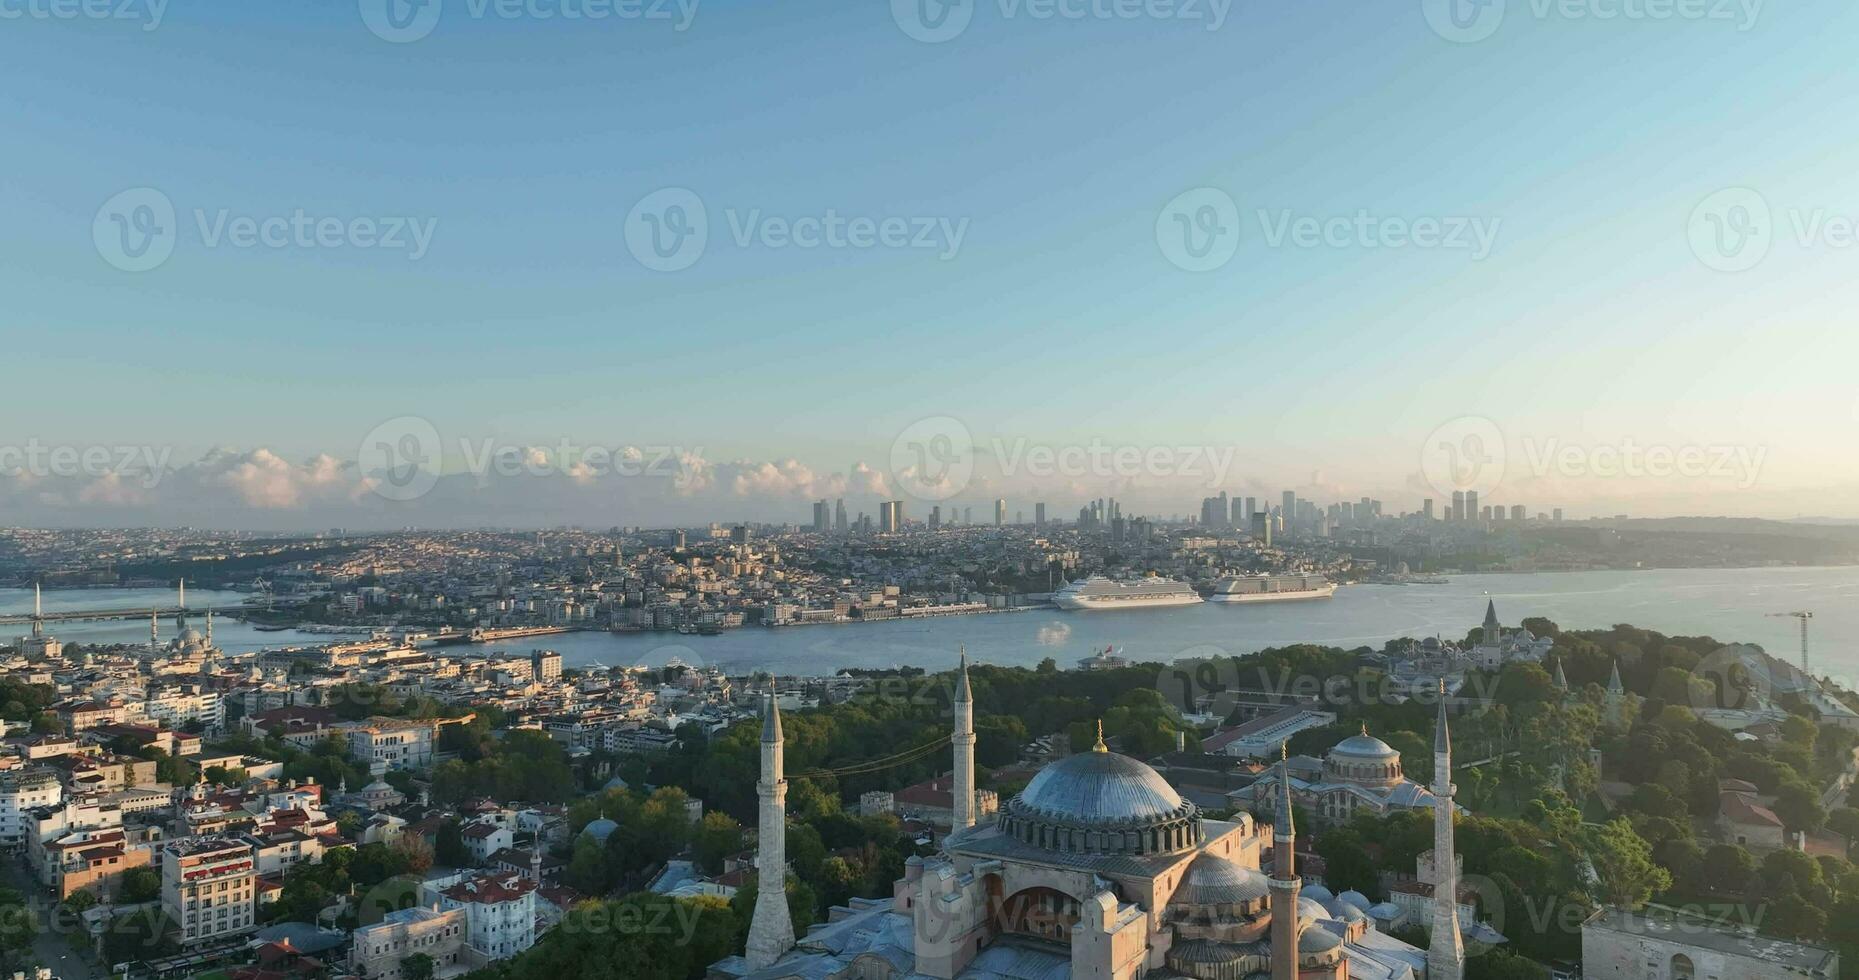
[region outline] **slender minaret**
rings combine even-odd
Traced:
[[[35,580],[34,595],[34,608],[31,626],[31,635],[35,638],[43,636],[44,628],[43,626],[40,583]]]
[[[158,650],[159,646],[158,633],[158,614],[151,610],[150,617],[150,635],[149,648],[151,655],[155,654]]]
[[[1611,672],[1604,697],[1605,721],[1610,724],[1624,727],[1626,723],[1626,691],[1622,682],[1616,657],[1612,665]]]
[[[1566,695],[1569,691],[1569,685],[1563,667],[1562,658],[1558,657],[1555,664],[1555,668],[1552,680],[1555,688],[1559,692]]]
[[[952,738],[954,749],[953,793],[953,830],[958,831],[976,825],[976,807],[974,753],[976,738],[973,728],[973,702],[964,647],[961,654],[954,700],[954,730]]]
[[[1428,954],[1427,980],[1462,980],[1465,957],[1459,922],[1457,893],[1458,873],[1454,843],[1454,812],[1450,738],[1445,683],[1442,677],[1438,690],[1439,702],[1435,734],[1433,787],[1435,816],[1434,881],[1431,939]]]
[[[213,644],[213,611],[209,608],[206,613],[205,622],[205,634],[204,639],[206,647],[211,648]]]
[[[744,956],[751,971],[770,966],[795,944],[795,937],[785,894],[785,797],[787,785],[783,769],[783,738],[774,681],[771,677],[761,739],[761,778],[757,786],[759,799],[758,868],[758,895]]]
[[[1301,882],[1295,867],[1295,829],[1293,819],[1293,806],[1288,775],[1288,743],[1281,743],[1280,782],[1274,824],[1274,845],[1273,874],[1269,882],[1271,918],[1270,933],[1272,980],[1297,980],[1299,921],[1298,907]]]

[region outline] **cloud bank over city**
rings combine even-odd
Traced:
[[[193,526],[248,530],[423,527],[688,526],[742,521],[805,524],[814,500],[843,501],[854,520],[886,500],[903,500],[907,519],[925,521],[935,506],[952,522],[968,508],[978,523],[992,523],[994,500],[1007,500],[1007,520],[1031,519],[1039,502],[1053,519],[1068,519],[1092,499],[1115,497],[1129,515],[1166,518],[1195,513],[1200,498],[1220,493],[1272,501],[1285,489],[1321,504],[1374,498],[1391,514],[1418,510],[1428,497],[1443,508],[1451,492],[1423,468],[1388,481],[1347,479],[1324,471],[1274,477],[1243,458],[1229,471],[1183,464],[1182,460],[1219,451],[1166,446],[1130,472],[1037,466],[1038,451],[1013,457],[986,445],[972,447],[965,467],[901,458],[826,466],[791,458],[712,459],[699,447],[622,447],[594,452],[543,446],[486,445],[436,455],[420,468],[321,452],[293,459],[273,449],[216,447],[190,459],[178,459],[172,448],[25,446],[0,459],[0,507],[14,526]],[[1859,499],[1857,488],[1837,486],[1770,487],[1730,459],[1719,472],[1615,471],[1573,476],[1513,459],[1500,475],[1482,483],[1486,504],[1524,507],[1530,515],[1562,507],[1571,516],[1859,516],[1827,511],[1827,500]]]

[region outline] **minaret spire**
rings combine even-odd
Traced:
[[[1273,870],[1269,885],[1271,918],[1270,935],[1272,980],[1297,980],[1299,924],[1298,906],[1301,881],[1296,872],[1294,815],[1288,771],[1288,742],[1281,744],[1281,759],[1279,769],[1279,787],[1273,831]]]
[[[774,679],[771,675],[764,715],[761,742],[761,778],[757,785],[759,804],[758,850],[756,862],[758,873],[757,901],[745,950],[745,958],[751,971],[770,966],[795,945],[795,937],[785,894],[786,863],[785,854],[785,798],[787,782],[784,776],[783,737]]]
[[[34,607],[31,628],[32,636],[36,638],[42,636],[44,631],[43,618],[41,599],[40,582],[35,581],[34,588]]]
[[[974,748],[976,741],[973,725],[973,700],[964,646],[959,652],[959,665],[953,704],[954,726],[952,737],[954,757],[953,781],[952,830],[956,832],[972,826],[977,822],[975,784],[975,767]]]
[[[1454,839],[1454,812],[1450,738],[1445,681],[1441,677],[1438,689],[1439,701],[1435,732],[1433,789],[1435,814],[1434,881],[1430,946],[1428,950],[1427,980],[1462,980],[1465,958],[1458,914],[1458,872]]]

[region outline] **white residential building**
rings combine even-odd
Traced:
[[[467,943],[473,953],[487,960],[507,959],[531,947],[535,940],[536,896],[537,883],[519,874],[466,873],[426,882],[425,887],[437,900],[440,910],[464,909],[467,921]]]
[[[385,769],[425,768],[432,764],[437,725],[430,721],[378,717],[347,728],[349,757],[374,772]]]
[[[173,841],[162,850],[162,907],[177,928],[183,946],[255,932],[256,860],[252,843],[238,838],[206,836]]]
[[[62,784],[53,770],[38,766],[30,766],[0,773],[0,845],[15,846],[25,842],[27,822],[23,812],[39,807],[59,805],[63,800]]]
[[[219,731],[224,725],[225,713],[222,695],[218,691],[207,690],[192,684],[183,684],[152,690],[140,706],[142,714],[171,728],[180,728],[191,722],[198,722],[210,731]]]

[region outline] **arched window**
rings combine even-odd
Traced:
[[[1684,954],[1680,953],[1673,956],[1670,965],[1669,976],[1671,980],[1694,980],[1695,970],[1692,960]]]

